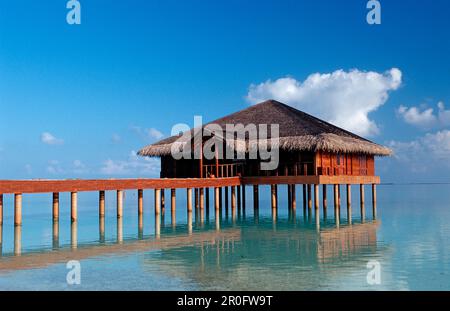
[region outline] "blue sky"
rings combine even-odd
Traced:
[[[349,114],[362,112],[365,121],[354,116],[355,123],[347,125],[377,142],[391,146],[397,152],[395,157],[378,161],[378,171],[385,181],[450,181],[450,128],[450,58],[449,1],[382,1],[382,25],[367,25],[366,20],[366,0],[336,1],[234,1],[148,1],[117,1],[81,0],[81,25],[66,24],[66,1],[0,1],[0,178],[71,178],[151,176],[157,173],[157,161],[137,159],[132,152],[168,133],[176,122],[193,123],[193,115],[201,115],[207,121],[247,107],[256,98],[283,96],[283,87],[295,85],[297,91],[288,103],[325,118],[328,107],[323,100],[332,97],[328,105]],[[302,82],[312,81],[315,72],[319,80],[315,92]],[[325,85],[328,97],[319,97],[316,91]],[[352,97],[334,96],[337,89]],[[374,103],[367,112],[365,101]],[[394,68],[402,78],[391,76]],[[370,122],[372,129],[365,128]]]

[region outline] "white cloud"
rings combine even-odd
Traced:
[[[134,126],[134,125],[130,127],[132,131],[145,140],[158,140],[164,137],[164,134],[160,131],[155,128],[143,128],[139,126]]]
[[[425,135],[414,140],[406,142],[393,141],[389,142],[389,147],[394,150],[394,158],[400,161],[409,164],[410,169],[417,171],[425,171],[438,165],[440,169],[442,165],[449,169],[450,167],[450,161],[447,160],[450,158],[450,130],[444,130],[434,133],[428,133]]]
[[[41,142],[45,144],[52,145],[62,145],[64,142],[64,140],[55,137],[55,136],[48,132],[45,132],[41,134]]]
[[[135,151],[131,151],[129,155],[127,160],[115,160],[109,159],[104,162],[101,171],[102,174],[111,175],[146,175],[159,176],[160,168],[160,162],[157,158],[139,157]]]
[[[281,78],[274,81],[269,80],[258,85],[252,84],[248,89],[247,100],[254,104],[269,99],[275,99],[323,119],[348,130],[364,136],[372,136],[379,133],[379,128],[374,120],[369,119],[369,113],[375,111],[387,101],[389,92],[398,89],[402,80],[402,73],[398,68],[393,68],[387,72],[383,73],[361,71],[356,69],[348,71],[340,70],[325,74],[317,73],[309,75],[303,82],[290,77]]]
[[[64,172],[64,171],[61,166],[59,162],[60,161],[54,160],[50,160],[46,169],[48,173],[55,175],[59,174],[63,174]]]
[[[438,109],[436,115],[433,108],[423,108],[414,106],[410,107],[400,106],[397,110],[397,112],[402,119],[407,123],[423,129],[438,128],[442,128],[450,125],[450,110],[446,110],[443,102],[442,101],[437,104]]]
[[[72,170],[74,174],[85,174],[89,172],[89,170],[85,164],[82,161],[78,160],[74,160],[72,164],[73,167]]]

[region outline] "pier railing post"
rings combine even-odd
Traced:
[[[15,207],[14,212],[15,210],[14,217],[14,222],[15,226],[21,226],[22,224],[22,194],[18,193],[17,193],[13,196],[15,197],[14,204]]]
[[[77,192],[71,192],[71,221],[72,223],[77,221]]]

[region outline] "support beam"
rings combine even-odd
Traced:
[[[233,220],[236,214],[236,188],[235,186],[231,186],[231,208],[232,216]],[[241,186],[237,186],[238,188]]]
[[[139,189],[138,192],[138,216],[142,216],[143,214],[143,189]]]
[[[175,225],[176,223],[176,189],[171,189],[171,219],[172,225]]]
[[[320,185],[316,184],[314,186],[314,200],[315,210],[318,211],[319,209],[319,186]]]
[[[292,210],[296,211],[296,186],[297,185],[293,184],[291,186],[291,201],[292,207],[291,205]]]
[[[373,219],[376,220],[377,218],[377,199],[376,188],[376,184],[372,184],[372,205]]]
[[[225,209],[228,210],[229,206],[229,189],[228,187],[224,187],[225,189]]]
[[[246,190],[245,185],[240,186],[242,187],[241,192],[242,190],[242,207],[245,211],[246,203]]]
[[[101,218],[105,216],[105,191],[101,190],[100,192],[99,190],[99,217]]]
[[[253,185],[253,196],[254,206],[254,210],[258,210],[259,208],[259,190],[258,185]]]
[[[194,190],[194,204],[196,211],[199,207],[199,190],[200,189],[196,188]]]
[[[71,222],[73,223],[77,221],[77,192],[71,192]]]
[[[14,221],[15,226],[21,226],[22,224],[22,194],[15,194],[15,199],[14,204],[15,208]]]
[[[188,213],[191,212],[192,212],[192,188],[187,188],[187,209]]]
[[[161,189],[161,212],[164,216],[165,210],[165,189]]]
[[[200,191],[199,194],[200,198],[199,200],[200,206],[200,210],[203,215],[204,205],[204,188],[200,188],[199,191]]]
[[[360,184],[360,206],[361,212],[360,210],[362,222],[363,221],[365,220],[365,197],[364,188],[364,184]]]
[[[219,188],[217,187],[214,188],[214,194],[215,206],[216,214],[217,212],[220,208],[220,195]]]
[[[312,196],[311,189],[312,191],[311,187],[312,188],[311,184],[309,184],[307,185],[308,197],[308,210],[311,211],[312,209]]]
[[[52,198],[52,206],[53,222],[58,222],[59,220],[59,193],[53,193]],[[1,223],[1,219],[0,221]]]
[[[277,207],[277,200],[276,185],[271,185],[271,203],[272,209],[276,209]]]
[[[209,210],[210,204],[210,190],[209,188],[205,188],[205,194],[206,206],[207,210]]]
[[[287,191],[288,205],[288,209],[289,211],[292,207],[292,199],[291,186],[289,183],[287,186]]]
[[[123,190],[117,190],[117,202],[116,200],[117,206],[117,218],[122,218],[123,216]]]
[[[306,191],[306,186],[307,185],[303,184],[303,189],[302,193],[303,197],[303,209],[306,210],[307,202],[306,204],[307,200]]]
[[[219,208],[222,209],[223,203],[223,191],[222,187],[219,187]]]
[[[335,184],[334,186],[333,184],[334,190],[334,206],[335,212],[338,211],[339,207],[339,197],[337,196],[339,196],[338,192],[339,194],[339,189],[337,184]]]
[[[154,196],[155,214],[157,216],[159,216],[161,212],[161,190],[159,189],[155,189],[154,192]]]
[[[326,216],[328,204],[327,199],[327,185],[323,185],[322,188],[323,205],[323,212],[325,218]]]
[[[237,186],[237,204],[238,210],[241,210],[241,190],[240,186]]]
[[[0,227],[3,223],[3,194],[0,194]]]
[[[347,207],[347,218],[350,225],[352,221],[352,217],[351,196],[351,185],[349,184],[346,185]]]

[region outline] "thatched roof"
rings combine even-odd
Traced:
[[[277,147],[281,150],[298,151],[316,151],[354,153],[358,153],[381,156],[387,156],[392,154],[391,150],[331,124],[287,105],[273,100],[268,100],[227,116],[221,118],[204,125],[203,128],[209,124],[218,124],[224,128],[228,124],[242,124],[245,126],[249,124],[279,124],[279,142],[275,144],[274,143],[270,144],[270,136],[264,143],[268,142],[272,147]],[[180,142],[180,136],[173,136],[150,145],[143,148],[138,154],[142,156],[161,156],[170,154],[172,145],[175,141]],[[252,148],[256,148],[258,144],[262,144],[261,140],[255,141],[249,141],[247,137],[246,142],[229,142],[224,139],[227,144],[232,145],[237,149],[243,148],[247,151]]]

